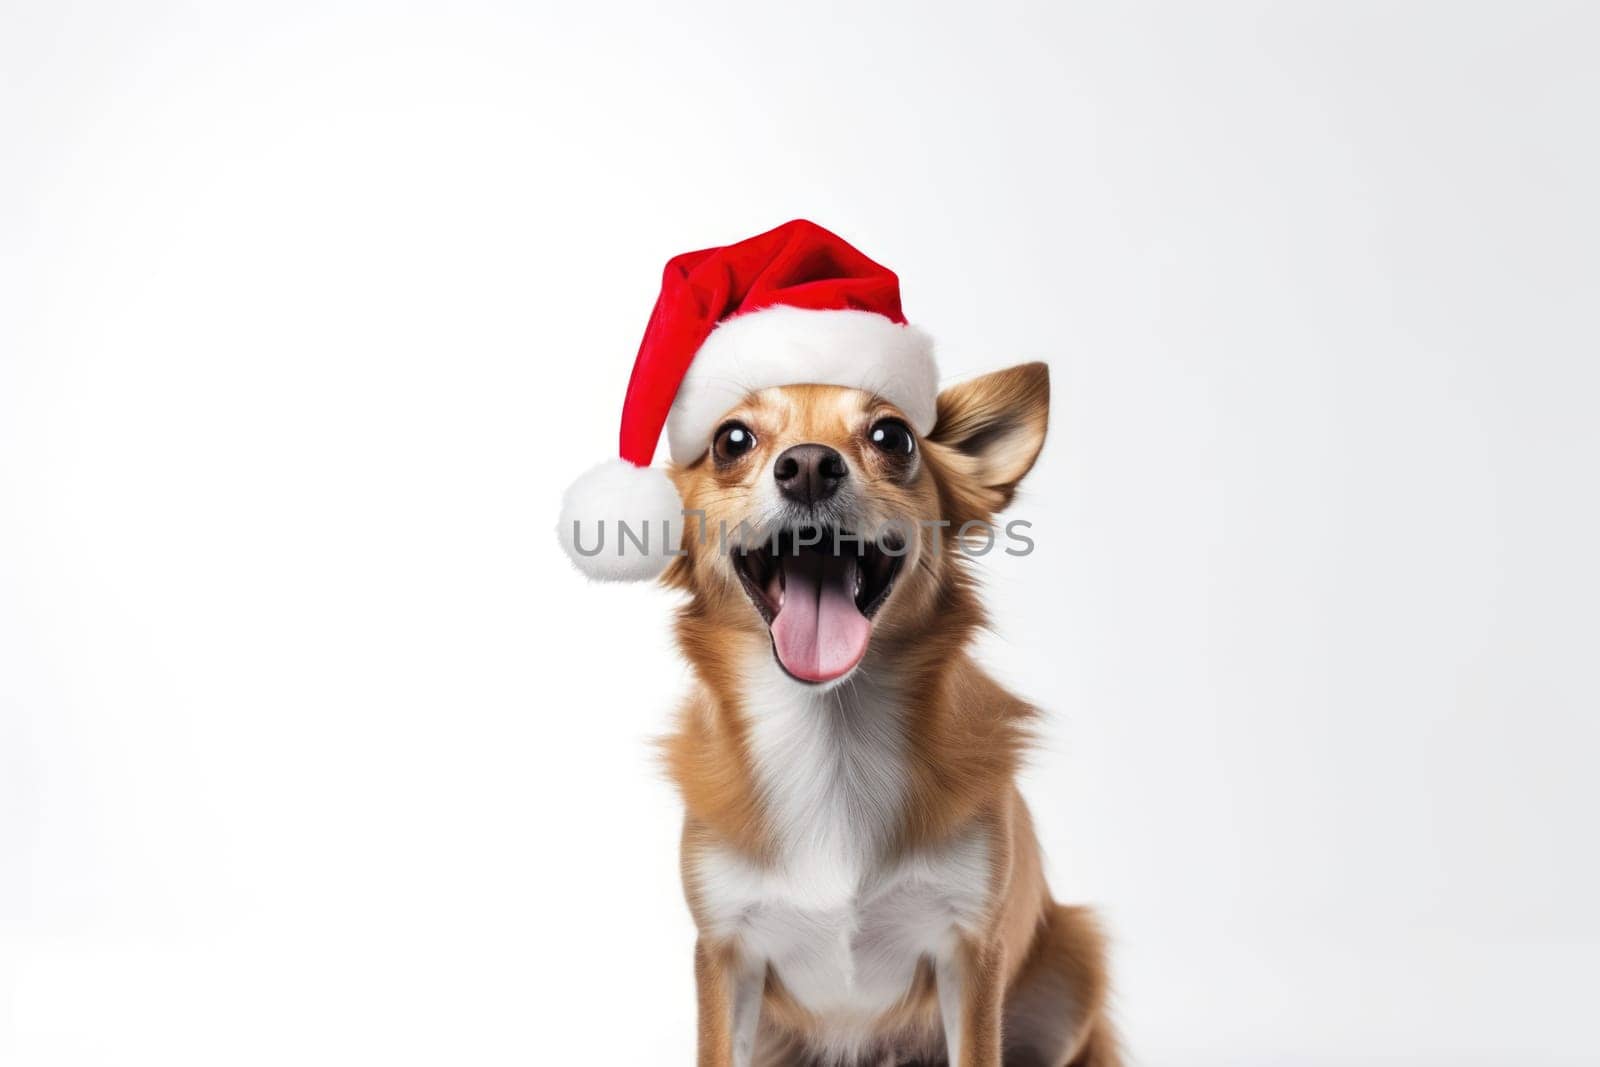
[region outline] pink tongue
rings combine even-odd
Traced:
[[[857,561],[849,556],[834,557],[804,552],[779,556],[784,572],[783,605],[770,626],[774,647],[786,671],[803,681],[818,682],[833,680],[850,671],[864,656],[872,626],[856,607],[853,595]]]

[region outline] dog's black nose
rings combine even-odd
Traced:
[[[847,468],[841,455],[833,448],[818,444],[807,443],[790,447],[779,456],[774,466],[774,476],[783,495],[790,500],[811,507],[831,497],[847,475]]]

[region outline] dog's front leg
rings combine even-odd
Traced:
[[[701,940],[696,943],[695,958],[699,1023],[699,1067],[752,1067],[765,979],[764,970],[742,962],[731,949],[715,949]]]
[[[940,1009],[946,1038],[949,1067],[1002,1067],[1001,1022],[1004,987],[1002,949],[998,941],[976,945],[963,939],[943,958],[936,962],[935,975]]]

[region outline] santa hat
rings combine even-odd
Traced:
[[[806,383],[850,387],[874,392],[899,408],[919,434],[931,431],[935,417],[937,372],[928,335],[905,323],[896,275],[824,228],[802,219],[738,243],[679,255],[666,264],[661,290],[638,351],[622,409],[619,457],[604,462],[579,477],[565,493],[559,527],[561,542],[577,567],[593,579],[640,580],[657,576],[680,546],[683,525],[682,504],[667,472],[650,466],[664,427],[672,463],[688,466],[706,453],[722,416],[753,390]]]

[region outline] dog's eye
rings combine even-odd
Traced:
[[[752,431],[741,423],[729,422],[719,429],[713,442],[713,455],[718,463],[728,463],[739,458],[755,447],[756,439]]]
[[[911,455],[915,450],[915,438],[911,430],[900,420],[892,418],[885,418],[873,424],[868,433],[868,439],[877,449],[891,456],[904,457]]]

